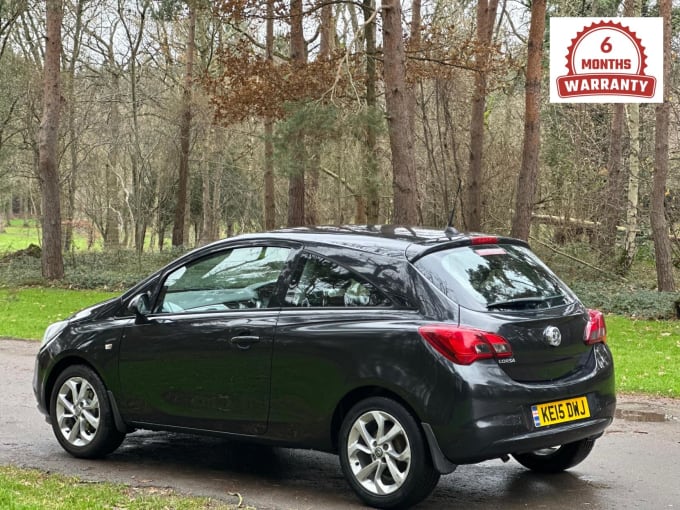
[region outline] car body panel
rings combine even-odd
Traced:
[[[455,367],[461,374],[459,380],[464,386],[457,391],[457,401],[451,402],[452,407],[463,406],[454,415],[454,420],[430,423],[445,457],[457,464],[472,463],[510,453],[533,450],[558,445],[601,434],[612,421],[616,403],[613,361],[610,350],[603,344],[597,344],[591,348],[587,363],[582,371],[560,380],[541,382],[518,382],[509,377],[502,367],[493,361],[478,362],[468,367]],[[587,396],[591,415],[588,419],[540,428],[534,426],[530,405],[557,401],[578,396]]]
[[[123,330],[132,322],[132,318],[118,318],[105,316],[121,306],[118,299],[116,306],[111,307],[109,302],[104,303],[103,310],[98,306],[90,307],[98,313],[81,314],[78,319],[70,322],[68,327],[55,339],[42,347],[36,359],[36,368],[33,385],[39,408],[44,415],[48,413],[50,395],[54,381],[62,368],[75,363],[84,363],[90,366],[106,381],[108,389],[117,392],[119,388],[118,365],[118,351]]]
[[[277,329],[272,368],[272,394],[270,418],[270,433],[290,444],[313,444],[318,449],[329,450],[334,447],[331,434],[332,420],[338,404],[346,395],[360,388],[380,388],[395,394],[420,410],[420,395],[427,392],[418,368],[404,365],[405,358],[428,357],[416,331],[418,315],[415,311],[407,312],[376,308],[359,310],[331,309],[323,310],[284,308],[281,313]],[[412,340],[404,341],[404,333],[410,329]]]
[[[127,326],[123,333],[119,355],[120,395],[118,402],[121,413],[130,421],[255,435],[265,433],[269,406],[270,378],[272,348],[278,310],[236,310],[220,313],[192,314],[167,314],[149,317],[149,322]],[[253,337],[242,343],[237,342],[239,337]]]

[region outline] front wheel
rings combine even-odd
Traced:
[[[75,365],[67,368],[57,377],[50,400],[50,419],[55,436],[63,448],[74,456],[82,458],[95,458],[109,454],[121,444],[125,435],[116,429],[112,411],[104,385],[94,371],[83,365]]]
[[[394,401],[383,397],[372,397],[360,402],[352,408],[345,418],[341,427],[339,440],[340,460],[344,475],[353,489],[364,502],[373,507],[389,509],[410,507],[427,497],[437,484],[440,475],[433,467],[424,437],[414,418],[400,405]]]
[[[558,473],[570,468],[582,462],[589,454],[594,446],[595,440],[589,438],[555,447],[538,450],[527,453],[517,453],[512,456],[521,464],[527,468],[537,472],[546,473]]]

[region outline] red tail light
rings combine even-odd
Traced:
[[[584,342],[589,345],[597,343],[606,343],[606,328],[604,316],[601,311],[588,309],[589,320],[586,325],[584,337]]]
[[[446,325],[430,325],[419,327],[419,334],[436,350],[445,357],[457,364],[468,365],[478,360],[496,358],[507,358],[512,357],[512,349],[508,341],[499,335],[469,328],[464,328]]]
[[[498,238],[494,236],[477,236],[471,238],[471,244],[474,245],[493,244],[497,244],[498,242]]]

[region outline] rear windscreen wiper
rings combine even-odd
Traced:
[[[513,308],[520,309],[532,304],[541,304],[559,298],[564,298],[564,296],[558,294],[558,295],[543,297],[526,297],[494,302],[487,305],[487,309],[506,308]]]

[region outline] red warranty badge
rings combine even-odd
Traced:
[[[601,21],[584,28],[571,41],[567,55],[567,75],[557,77],[557,89],[559,97],[564,98],[610,95],[649,98],[654,96],[656,85],[656,78],[644,74],[646,63],[645,49],[636,34],[620,23],[611,21]]]

